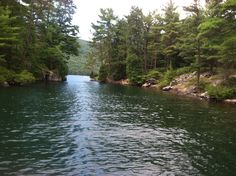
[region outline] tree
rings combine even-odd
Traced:
[[[194,66],[197,70],[197,86],[199,86],[201,69],[202,63],[203,48],[202,47],[203,43],[202,38],[198,35],[199,33],[198,27],[201,23],[202,22],[204,17],[202,8],[201,8],[199,0],[194,0],[193,4],[187,7],[184,7],[184,10],[190,13],[191,15],[185,19],[182,25],[182,31],[183,31],[180,44],[180,49],[181,51],[179,55],[187,60],[187,63],[193,63],[195,60]]]
[[[161,60],[163,60],[163,45],[161,41],[162,37],[163,21],[163,20],[160,14],[153,13],[153,23],[152,25],[148,36],[149,36],[148,52],[150,57],[149,66],[150,69],[155,69],[162,66]]]
[[[13,25],[15,20],[16,20],[16,17],[11,17],[11,11],[6,7],[0,7],[0,53],[2,53],[0,56],[0,66],[5,66],[9,69],[13,67],[14,64],[15,66],[16,59],[15,61],[16,56],[15,54],[17,50],[16,46],[19,41],[19,27],[17,26],[11,26]]]
[[[164,9],[164,15],[163,22],[164,22],[162,34],[162,40],[164,47],[163,54],[165,55],[167,62],[167,68],[171,70],[173,69],[173,62],[174,58],[176,58],[178,54],[177,43],[178,43],[179,29],[179,15],[176,11],[177,8],[172,1],[173,0],[170,0],[167,5]]]
[[[143,61],[144,55],[144,39],[143,41],[144,33],[144,16],[142,12],[142,10],[137,7],[132,7],[131,10],[130,15],[127,16],[127,44],[128,48],[127,57],[127,65],[126,70],[129,81],[133,84],[140,84],[141,80],[141,78],[137,76],[139,75],[143,75],[141,74],[144,73],[144,69],[143,65],[144,65]]]
[[[20,0],[22,1],[14,0],[9,1],[0,1],[0,19],[1,17],[0,26],[0,41],[1,61],[2,59],[1,65],[15,73],[18,74],[25,70],[32,72],[37,79],[44,79],[46,74],[50,71],[56,71],[61,78],[64,78],[67,73],[67,66],[66,61],[69,57],[70,54],[77,55],[78,51],[77,37],[78,27],[71,24],[75,7],[72,0],[62,1],[64,0]]]
[[[101,13],[99,16],[100,20],[96,22],[98,23],[96,24],[92,24],[92,27],[94,31],[93,36],[93,44],[94,46],[97,50],[100,57],[100,60],[106,65],[108,65],[110,71],[111,66],[112,56],[112,42],[114,35],[114,27],[117,17],[114,15],[113,10],[108,8],[109,9],[100,9],[100,13]]]
[[[235,0],[228,0],[224,2],[221,0],[212,0],[208,2],[207,9],[207,17],[204,22],[200,24],[199,28],[200,32],[199,36],[203,37],[206,40],[204,45],[207,50],[206,54],[208,59],[215,60],[215,62],[220,63],[225,69],[226,74],[230,69],[235,67],[235,35],[236,37],[235,29],[236,25],[235,18],[235,10],[236,4]],[[222,35],[217,35],[220,33]],[[227,77],[227,73],[225,76]]]

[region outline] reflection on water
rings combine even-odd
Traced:
[[[24,87],[0,89],[0,175],[118,175],[197,175],[228,176],[236,174],[236,111],[234,107],[203,103],[186,98],[181,98],[163,94],[158,92],[136,88],[101,84],[89,81],[89,77],[79,76],[69,76],[67,83],[53,84],[40,84]]]

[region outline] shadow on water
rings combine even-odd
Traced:
[[[132,87],[127,87],[116,85],[107,85],[89,81],[89,77],[79,76],[68,76],[68,82],[55,84],[39,84],[23,87],[0,89],[0,149],[0,174],[21,175],[30,175],[34,174],[45,175],[161,175],[233,175],[236,171],[235,165],[236,161],[236,130],[235,107],[216,104],[210,104],[187,98],[177,97],[152,90],[148,90]]]

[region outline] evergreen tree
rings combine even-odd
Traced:
[[[179,52],[177,47],[179,34],[179,15],[176,11],[177,8],[172,1],[173,0],[170,0],[167,5],[164,9],[164,14],[163,23],[164,21],[163,29],[162,40],[164,47],[163,54],[165,55],[167,62],[167,68],[171,70],[173,69],[173,61],[176,57],[177,59],[178,52]]]
[[[98,23],[96,24],[92,24],[92,27],[94,31],[93,36],[93,47],[96,49],[97,53],[98,56],[103,65],[104,69],[106,68],[108,72],[112,72],[112,62],[113,58],[112,57],[114,49],[113,46],[113,41],[115,34],[115,25],[117,18],[114,14],[112,9],[108,9],[101,9],[100,12],[101,13],[99,16],[100,20],[96,22]]]
[[[199,32],[198,27],[201,23],[202,22],[204,17],[202,8],[201,8],[199,0],[194,0],[194,3],[188,7],[184,7],[184,10],[190,13],[191,15],[185,19],[182,25],[182,30],[183,32],[181,36],[180,49],[181,50],[180,55],[182,57],[189,63],[194,65],[195,68],[196,66],[197,72],[197,85],[199,86],[200,79],[200,75],[202,63],[203,47],[202,48],[203,43],[202,38],[198,36]]]
[[[127,65],[126,70],[128,78],[132,85],[133,84],[140,84],[141,82],[141,76],[143,72],[144,74],[144,69],[143,65],[144,65],[143,61],[144,55],[144,38],[143,40],[144,34],[144,16],[142,12],[142,10],[137,7],[132,7],[131,11],[129,16],[127,16],[127,31],[128,35],[127,40],[128,49],[127,58]]]

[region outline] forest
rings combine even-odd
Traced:
[[[11,85],[19,85],[32,82],[36,80],[64,80],[68,72],[67,60],[69,59],[71,55],[78,55],[78,48],[79,46],[77,41],[78,27],[72,24],[72,18],[76,8],[72,0],[61,1],[61,0],[12,0],[0,0],[0,84]]]
[[[128,78],[129,84],[141,86],[148,79],[155,78],[161,87],[168,86],[175,77],[185,73],[190,73],[195,72],[196,76],[190,83],[195,84],[200,91],[206,90],[214,96],[219,99],[235,96],[236,92],[236,79],[235,77],[236,71],[236,0],[207,0],[203,8],[198,0],[193,0],[192,4],[183,8],[187,15],[182,20],[173,1],[170,0],[166,5],[162,11],[155,11],[145,15],[139,7],[132,7],[130,14],[122,18],[118,18],[110,8],[105,9],[101,9],[99,17],[100,20],[92,24],[93,32],[93,40],[91,43],[90,60],[94,61],[99,60],[101,64],[98,77],[101,82],[106,82],[110,80],[119,80]],[[207,80],[201,78],[201,74],[206,72],[212,75],[216,75],[222,78],[221,83],[216,86],[212,86]]]

